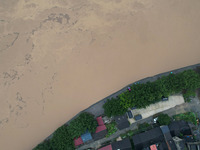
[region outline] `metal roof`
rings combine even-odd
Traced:
[[[82,139],[84,143],[90,140],[92,140],[92,137],[90,132],[86,131],[85,133],[81,135],[81,139]]]

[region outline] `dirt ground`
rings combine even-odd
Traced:
[[[77,0],[7,0],[0,0],[0,109],[0,149],[5,150],[24,150],[31,149],[54,131],[58,127],[67,121],[81,110],[86,108],[92,104],[118,90],[126,85],[142,78],[170,70],[198,63],[200,62],[200,19],[200,1],[198,0],[130,0],[100,0],[102,1],[88,0],[83,1]]]

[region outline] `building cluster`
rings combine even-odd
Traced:
[[[187,149],[192,150],[199,150],[200,148],[200,143],[196,142],[194,142],[191,129],[187,122],[183,121],[174,121],[168,126],[164,126],[156,127],[147,131],[137,134],[133,136],[129,139],[129,138],[122,139],[121,141],[117,141],[110,144],[106,146],[100,148],[99,150],[132,150],[132,147],[134,147],[134,150],[183,150]],[[131,140],[133,144],[132,146],[131,144]]]

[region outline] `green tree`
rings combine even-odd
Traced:
[[[105,115],[109,117],[114,116],[120,115],[124,114],[127,110],[127,109],[123,107],[120,103],[121,100],[119,98],[117,99],[112,98],[112,99],[107,101],[103,106]]]
[[[158,117],[157,123],[158,122],[160,126],[163,125],[169,125],[171,122],[171,118],[166,114],[160,114]]]
[[[82,134],[86,132],[87,130],[92,133],[95,132],[97,126],[97,122],[95,118],[94,120],[94,115],[84,112],[85,113],[82,113],[75,119],[71,121],[68,127],[68,129],[70,133],[72,136],[72,138],[77,138]]]
[[[45,141],[41,143],[36,146],[33,150],[52,150],[52,148],[50,144],[50,141]]]
[[[68,126],[64,125],[63,125],[54,132],[53,135],[52,140],[51,138],[50,143],[52,150],[73,150],[75,149],[74,146],[72,137],[68,129]]]

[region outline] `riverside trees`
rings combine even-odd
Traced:
[[[200,88],[200,75],[194,71],[192,70],[187,70],[180,73],[174,74],[169,74],[168,76],[164,76],[153,82],[149,82],[142,84],[133,84],[131,87],[131,92],[126,91],[118,96],[119,98],[108,100],[104,105],[105,114],[108,116],[113,116],[120,115],[124,112],[125,112],[130,108],[136,106],[138,107],[136,108],[144,108],[148,106],[161,100],[162,96],[168,97],[170,95],[178,93],[182,93],[186,95],[185,98],[187,98],[194,95],[194,91],[198,88]]]
[[[73,139],[78,137],[82,135],[81,134],[85,133],[86,131],[87,130],[93,133],[94,132],[95,132],[97,126],[97,122],[93,115],[85,112],[83,112],[75,119],[70,122],[68,126],[66,125],[64,125],[59,128],[54,132],[52,137],[51,139],[40,144],[32,150],[72,150],[76,149],[74,147]]]

